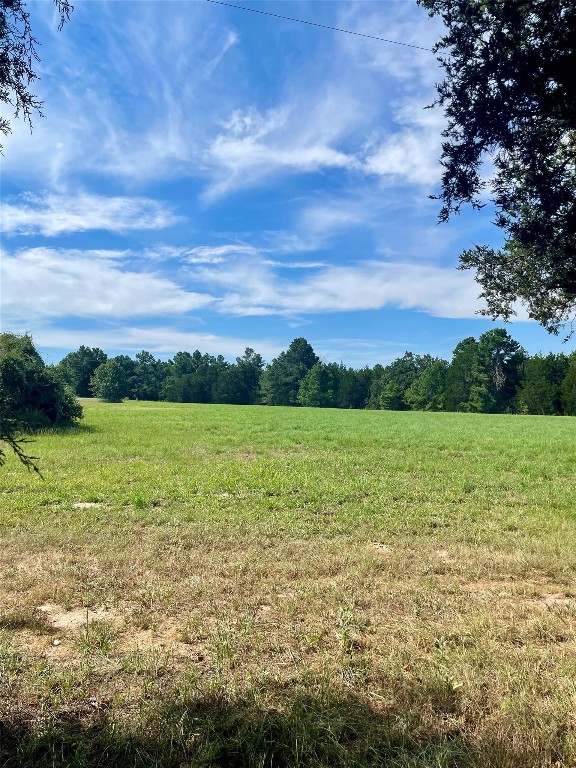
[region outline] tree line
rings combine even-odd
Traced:
[[[37,469],[33,456],[28,455],[22,433],[48,428],[73,426],[83,416],[77,397],[95,396],[112,403],[128,399],[179,402],[295,406],[327,408],[448,411],[556,415],[576,415],[576,352],[529,356],[504,329],[492,329],[476,339],[468,336],[456,345],[451,360],[407,352],[389,364],[357,369],[321,360],[305,338],[297,338],[268,365],[251,347],[233,362],[195,350],[179,352],[166,362],[156,358],[148,351],[139,352],[134,359],[124,354],[109,358],[102,349],[83,346],[65,356],[57,365],[45,365],[30,336],[0,333],[0,466],[5,458],[4,445],[11,447],[29,468]]]
[[[109,358],[101,349],[83,346],[63,358],[54,370],[79,397],[96,396],[111,403],[126,399],[198,403],[251,404],[359,409],[452,411],[484,413],[513,413],[555,415],[576,415],[576,353],[529,356],[506,330],[497,328],[484,333],[477,339],[469,337],[457,343],[451,361],[408,352],[389,364],[355,369],[339,363],[322,361],[305,338],[297,338],[268,365],[251,347],[231,364],[222,357],[199,352],[179,352],[166,362],[156,358],[150,352],[142,351],[132,358],[124,354]]]

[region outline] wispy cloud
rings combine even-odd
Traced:
[[[285,67],[275,87],[274,97],[251,85],[244,40],[232,24],[233,16],[200,3],[140,3],[136,15],[128,5],[101,1],[95,14],[93,3],[76,8],[72,25],[51,42],[50,57],[44,62],[38,95],[45,100],[47,119],[37,121],[33,141],[22,123],[15,123],[14,136],[8,138],[4,168],[57,186],[87,171],[121,180],[125,185],[140,185],[157,179],[188,178],[204,185],[203,200],[210,202],[241,189],[261,185],[276,176],[343,170],[363,178],[366,173],[398,177],[400,167],[413,164],[430,149],[421,130],[400,124],[402,135],[397,137],[390,106],[407,93],[422,107],[433,98],[434,57],[428,53],[342,35],[325,35],[315,43],[323,54],[315,59],[313,69],[305,63]],[[362,32],[429,44],[436,28],[422,10],[418,16],[403,3],[387,3],[385,14],[378,4],[333,4],[344,25]],[[365,162],[375,125],[390,129]],[[89,30],[91,43],[82,45],[82,35]]]
[[[320,269],[299,279],[284,280],[264,260],[258,265],[253,262],[250,271],[240,262],[223,270],[211,267],[202,267],[195,271],[196,278],[216,292],[223,291],[222,297],[216,308],[222,313],[236,315],[302,315],[332,312],[347,312],[380,309],[386,307],[413,309],[439,317],[454,318],[471,318],[482,305],[478,298],[478,287],[470,274],[434,266],[395,263],[367,260],[352,266],[331,266]]]
[[[318,262],[310,261],[298,261],[294,262],[286,261],[280,261],[269,259],[265,259],[262,263],[267,266],[275,267],[285,269],[317,269],[329,266],[326,262],[316,261]]]
[[[341,54],[345,53],[357,66],[373,72],[379,72],[400,82],[404,90],[415,90],[427,86],[432,87],[438,79],[438,65],[431,49],[442,33],[442,23],[437,19],[430,19],[424,9],[400,0],[400,2],[386,2],[386,12],[382,12],[382,3],[346,3],[341,5],[339,25],[358,32],[404,43],[409,46],[399,45],[344,35],[338,37],[337,41]]]
[[[422,101],[402,101],[395,111],[395,129],[387,134],[380,144],[369,153],[365,162],[367,172],[410,184],[428,186],[439,183],[442,170],[438,159],[441,151],[441,134],[444,122],[442,114],[436,111],[423,109]]]
[[[217,23],[206,3],[139,3],[135,14],[133,5],[103,1],[77,5],[70,23],[55,38],[52,30],[41,26],[42,13],[35,31],[41,41],[49,43],[49,55],[42,51],[41,78],[35,85],[36,94],[44,101],[45,120],[35,120],[33,137],[21,121],[14,121],[13,134],[6,141],[4,169],[28,179],[33,178],[57,187],[88,172],[121,180],[129,186],[145,183],[156,179],[198,176],[202,146],[213,136],[211,125],[237,106],[238,94],[228,93],[225,84],[231,80],[227,61],[237,47],[239,36],[222,16]]]
[[[375,339],[340,337],[323,339],[315,347],[315,351],[327,362],[346,360],[347,365],[355,367],[374,366],[377,362],[384,365],[396,359],[405,351],[412,351],[418,354],[424,354],[430,351],[420,347],[409,335],[405,340],[397,341],[388,341],[384,339]]]
[[[63,328],[48,324],[38,326],[34,331],[34,342],[41,347],[65,350],[77,349],[81,345],[101,348],[108,353],[112,350],[133,353],[145,349],[155,354],[170,356],[179,351],[192,351],[198,348],[201,352],[216,355],[220,354],[229,359],[241,356],[247,347],[252,347],[270,361],[282,351],[282,346],[266,340],[208,333],[183,331],[165,324],[151,328],[145,326],[116,324],[113,328],[97,326],[80,330]]]
[[[278,108],[262,113],[255,108],[234,111],[207,149],[205,162],[213,177],[205,197],[213,200],[229,191],[255,184],[277,173],[309,173],[325,168],[353,169],[359,167],[358,158],[338,147],[339,143],[357,124],[349,95],[334,88],[331,93],[326,93],[314,107],[286,99]]]
[[[63,317],[92,318],[120,318],[150,315],[181,314],[212,304],[214,298],[209,295],[185,290],[173,280],[153,273],[137,272],[124,268],[116,251],[110,259],[105,251],[81,251],[65,249],[33,248],[20,251],[15,254],[3,253],[1,259],[3,319],[5,323],[19,321],[25,325],[33,318]]]
[[[221,263],[228,260],[233,257],[242,256],[257,255],[261,251],[253,246],[237,244],[231,244],[219,246],[210,246],[206,245],[198,246],[187,249],[184,259],[188,264],[198,264]]]
[[[180,265],[213,264],[220,264],[238,257],[255,256],[262,253],[262,249],[251,245],[236,243],[231,243],[224,245],[210,245],[184,246],[160,244],[145,248],[142,252],[132,252],[135,259],[143,259],[148,262],[177,261]]]
[[[92,230],[105,230],[118,233],[130,230],[153,230],[166,228],[177,222],[178,218],[164,204],[146,198],[108,197],[86,193],[74,195],[60,195],[52,193],[45,193],[41,195],[23,194],[13,202],[5,202],[2,207],[0,222],[0,231],[10,234],[28,235],[39,234],[50,237],[65,233],[80,232]]]
[[[3,255],[3,321],[17,329],[46,328],[41,345],[67,338],[69,348],[85,343],[131,350],[147,346],[157,351],[196,347],[225,354],[240,353],[245,342],[267,355],[265,344],[226,338],[230,325],[238,336],[273,334],[284,342],[286,330],[305,324],[307,335],[329,325],[335,343],[322,352],[337,360],[339,343],[349,360],[357,340],[347,347],[343,328],[361,336],[361,313],[385,308],[387,317],[399,317],[397,328],[418,326],[414,313],[442,318],[473,318],[480,304],[472,274],[454,271],[456,255],[472,241],[493,243],[494,233],[487,208],[482,223],[465,212],[447,227],[436,227],[437,206],[426,197],[440,178],[441,111],[423,109],[435,99],[434,83],[443,76],[432,53],[239,12],[212,4],[159,0],[134,4],[103,0],[77,4],[71,23],[60,33],[53,32],[53,3],[34,3],[42,57],[36,94],[45,101],[46,120],[37,119],[32,137],[23,122],[15,121],[3,157],[3,231],[20,239]],[[440,27],[417,5],[402,0],[302,3],[299,15],[314,21],[426,47],[439,37]],[[193,322],[212,333],[187,333]],[[373,353],[386,359],[393,351],[381,346]],[[388,339],[403,332],[388,325]],[[18,195],[25,190],[44,190],[38,195]],[[395,307],[413,311],[393,316]],[[63,325],[89,330],[60,330]]]

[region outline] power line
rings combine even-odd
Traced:
[[[273,13],[257,9],[242,6],[226,2],[222,0],[205,0],[208,2],[241,10],[260,14],[280,19],[309,25],[325,29],[362,37],[382,42],[394,44],[426,51],[433,52],[432,49],[407,43],[391,40],[368,34],[335,27],[323,24]]]

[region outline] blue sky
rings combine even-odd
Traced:
[[[180,350],[200,350],[232,359],[250,345],[269,362],[297,336],[305,336],[323,358],[357,367],[389,362],[408,350],[449,358],[457,341],[495,326],[475,313],[481,306],[472,273],[456,271],[458,252],[474,243],[500,244],[488,207],[480,213],[466,211],[447,224],[437,225],[438,204],[428,196],[438,190],[442,113],[428,108],[442,74],[432,53],[200,1],[78,1],[69,24],[59,33],[51,2],[29,3],[35,35],[41,43],[36,94],[44,100],[45,119],[36,118],[32,135],[22,122],[13,121],[13,134],[5,140],[2,164],[2,331],[30,332],[47,360],[53,362],[83,344],[100,347],[110,354],[132,354],[144,348],[165,359]],[[252,8],[430,48],[442,30],[413,0],[247,2]],[[531,353],[572,349],[522,317],[507,330]]]

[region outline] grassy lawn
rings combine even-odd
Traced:
[[[0,765],[7,768],[80,767],[348,766],[565,768],[576,765],[576,419],[564,418],[185,405],[129,402],[115,405],[86,401],[84,425],[71,433],[40,435],[35,445],[45,480],[38,480],[10,459],[0,474]]]

